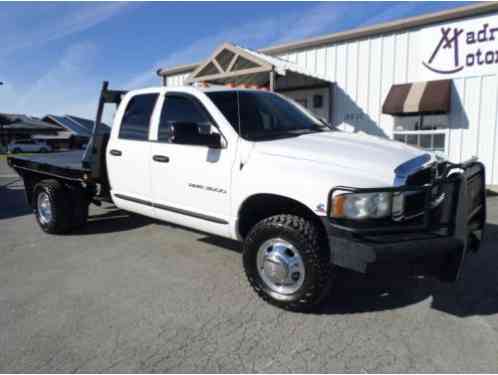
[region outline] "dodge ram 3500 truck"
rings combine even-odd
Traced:
[[[92,137],[86,150],[28,157],[10,156],[7,162],[23,177],[28,205],[32,206],[40,227],[47,233],[63,234],[87,223],[89,204],[109,200],[119,208],[215,235],[243,241],[243,265],[249,282],[261,298],[280,307],[295,310],[304,310],[317,305],[325,294],[338,267],[365,273],[386,265],[393,274],[400,270],[433,275],[442,280],[453,281],[458,277],[466,254],[479,248],[486,216],[484,166],[475,159],[459,164],[443,161],[424,151],[401,143],[376,137],[339,131],[289,99],[273,92],[212,86],[160,87],[129,91],[110,90],[104,81]],[[110,135],[100,123],[105,102],[117,105]]]

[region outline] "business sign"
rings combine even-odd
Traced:
[[[420,30],[417,34],[417,52],[419,59],[418,71],[428,78],[436,77],[440,79],[447,77],[480,75],[498,73],[498,14],[450,24],[440,25]]]

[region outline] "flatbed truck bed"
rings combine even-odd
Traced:
[[[49,176],[51,176],[73,181],[84,181],[86,175],[91,172],[89,168],[84,168],[82,163],[84,152],[83,150],[73,150],[75,151],[60,152],[49,154],[40,154],[28,156],[18,156],[12,155],[7,158],[9,166],[21,173],[25,172],[34,173],[40,173]]]
[[[25,187],[27,203],[34,208],[33,195],[36,191],[37,185],[42,181],[49,181],[55,189],[57,184],[63,187],[71,196],[67,195],[66,197],[77,201],[79,206],[75,214],[78,219],[73,219],[76,224],[82,222],[90,202],[98,204],[102,200],[110,200],[109,189],[105,157],[105,153],[109,136],[109,128],[103,125],[101,121],[104,105],[109,104],[119,105],[122,97],[127,91],[108,89],[108,82],[104,82],[101,91],[92,135],[85,150],[77,150],[44,154],[34,154],[29,156],[11,155],[7,156],[7,162],[23,179]]]
[[[90,186],[92,193],[97,191],[104,197],[108,191],[108,184],[105,157],[105,152],[109,136],[109,129],[101,123],[104,104],[110,104],[119,105],[122,97],[127,92],[120,90],[108,90],[108,81],[104,81],[102,87],[98,104],[96,118],[91,137],[85,150],[77,150],[47,154],[38,154],[27,156],[10,155],[7,159],[8,164],[22,176],[29,183],[36,184],[39,179],[50,177],[57,178],[69,183],[79,186],[87,190]],[[31,203],[29,196],[27,201]]]

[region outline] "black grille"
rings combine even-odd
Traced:
[[[435,177],[435,173],[436,169],[433,167],[427,167],[409,176],[408,177],[406,183],[407,185],[416,186],[420,186],[431,183],[432,182],[434,177]]]
[[[467,187],[468,205],[469,215],[473,211],[478,208],[482,205],[482,199],[484,186],[482,185],[481,176],[478,174],[476,174],[470,178],[467,183]]]
[[[419,192],[417,193],[409,193],[405,196],[404,217],[407,218],[414,216],[423,212],[425,203],[425,192]]]
[[[409,218],[423,213],[425,205],[425,192],[409,193],[409,192],[405,194],[404,211],[404,217]],[[406,185],[411,186],[422,186],[434,182],[437,172],[437,168],[436,164],[431,166],[423,169],[416,172],[408,177],[406,181]],[[433,198],[435,198],[439,195],[439,191],[432,191]]]

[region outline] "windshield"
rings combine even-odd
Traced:
[[[324,123],[297,107],[297,105],[286,99],[278,95],[269,92],[245,91],[222,91],[218,92],[207,92],[206,94],[214,103],[223,114],[237,132],[245,139],[253,141],[273,139],[281,137],[296,136],[316,132],[330,130]]]

